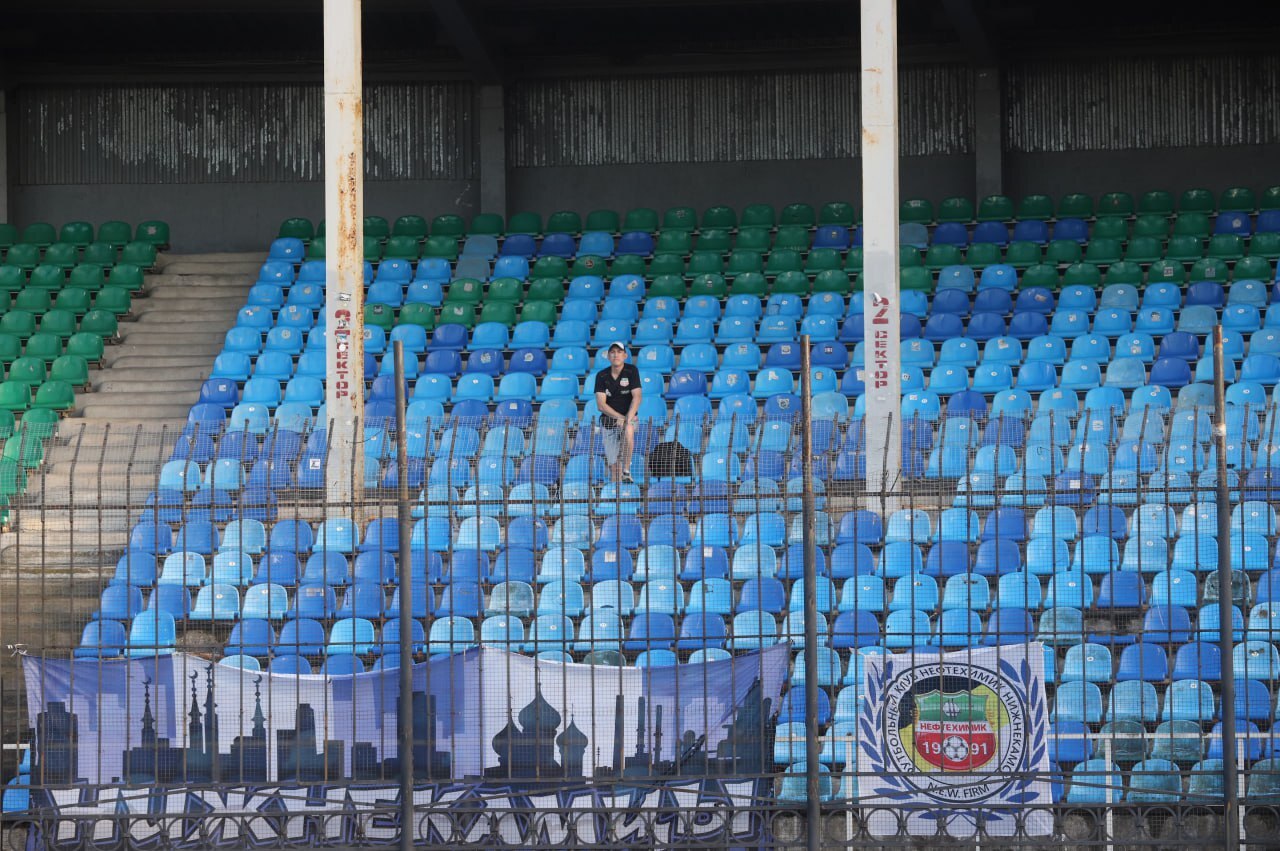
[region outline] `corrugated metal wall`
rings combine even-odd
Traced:
[[[1280,143],[1280,55],[1258,55],[1139,57],[1024,63],[1009,67],[1005,76],[1006,148],[1020,152],[1048,152],[1268,144]]]
[[[323,169],[323,92],[316,84],[26,87],[19,90],[15,110],[18,127],[18,183],[25,185],[89,184],[237,183],[321,180]],[[416,84],[379,84],[365,88],[366,160],[369,180],[463,180],[477,177],[473,86],[456,81]]]
[[[508,165],[522,167],[820,159],[856,156],[859,148],[858,71],[813,70],[529,80],[508,87]],[[921,66],[903,69],[901,150],[905,156],[970,153],[974,131],[972,74],[964,66]]]

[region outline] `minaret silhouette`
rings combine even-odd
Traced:
[[[262,710],[260,687],[261,678],[260,676],[255,679],[255,707],[252,719],[254,725],[252,734],[255,739],[260,739],[265,741],[266,737],[265,722],[265,717]]]
[[[190,676],[191,684],[191,705],[189,713],[189,733],[188,750],[197,749],[203,747],[203,728],[197,693],[196,682],[199,673],[193,672]]]
[[[204,716],[204,751],[211,779],[217,778],[219,757],[218,726],[214,696],[213,673],[214,665],[210,664],[206,670],[206,692]]]
[[[152,711],[150,691],[151,678],[147,678],[143,680],[144,690],[144,710],[141,721],[141,746],[145,749],[154,749],[156,742],[155,720]]]

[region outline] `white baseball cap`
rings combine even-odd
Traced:
[[[627,348],[622,342],[618,341],[613,341],[608,347],[607,351],[611,351],[616,348],[624,352],[624,354],[627,353]]]

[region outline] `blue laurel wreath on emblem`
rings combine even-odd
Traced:
[[[998,670],[1014,688],[1014,696],[1025,705],[1028,728],[1025,734],[1030,747],[1024,758],[1025,771],[1009,785],[995,806],[1031,805],[1049,797],[1043,789],[1033,788],[1039,779],[1035,771],[1044,759],[1047,746],[1047,721],[1041,685],[1025,656],[1018,667],[1003,658],[998,661]],[[876,795],[892,801],[906,801],[919,798],[924,794],[904,779],[894,775],[895,769],[889,765],[885,751],[879,744],[878,728],[885,711],[885,686],[895,675],[895,664],[885,656],[885,661],[878,671],[873,665],[868,665],[867,690],[859,720],[863,741],[859,741],[859,751],[867,756],[869,771],[875,774],[880,785],[871,788]],[[1011,812],[983,808],[975,812],[961,813],[956,810],[939,809],[915,813],[920,818],[945,821],[959,817],[971,820],[979,814],[988,824],[1014,817]]]

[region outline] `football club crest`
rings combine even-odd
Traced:
[[[988,765],[996,756],[997,737],[987,713],[989,695],[978,692],[987,690],[981,688],[967,692],[948,692],[932,691],[917,698],[912,735],[919,763],[923,762],[930,770],[976,772]]]

